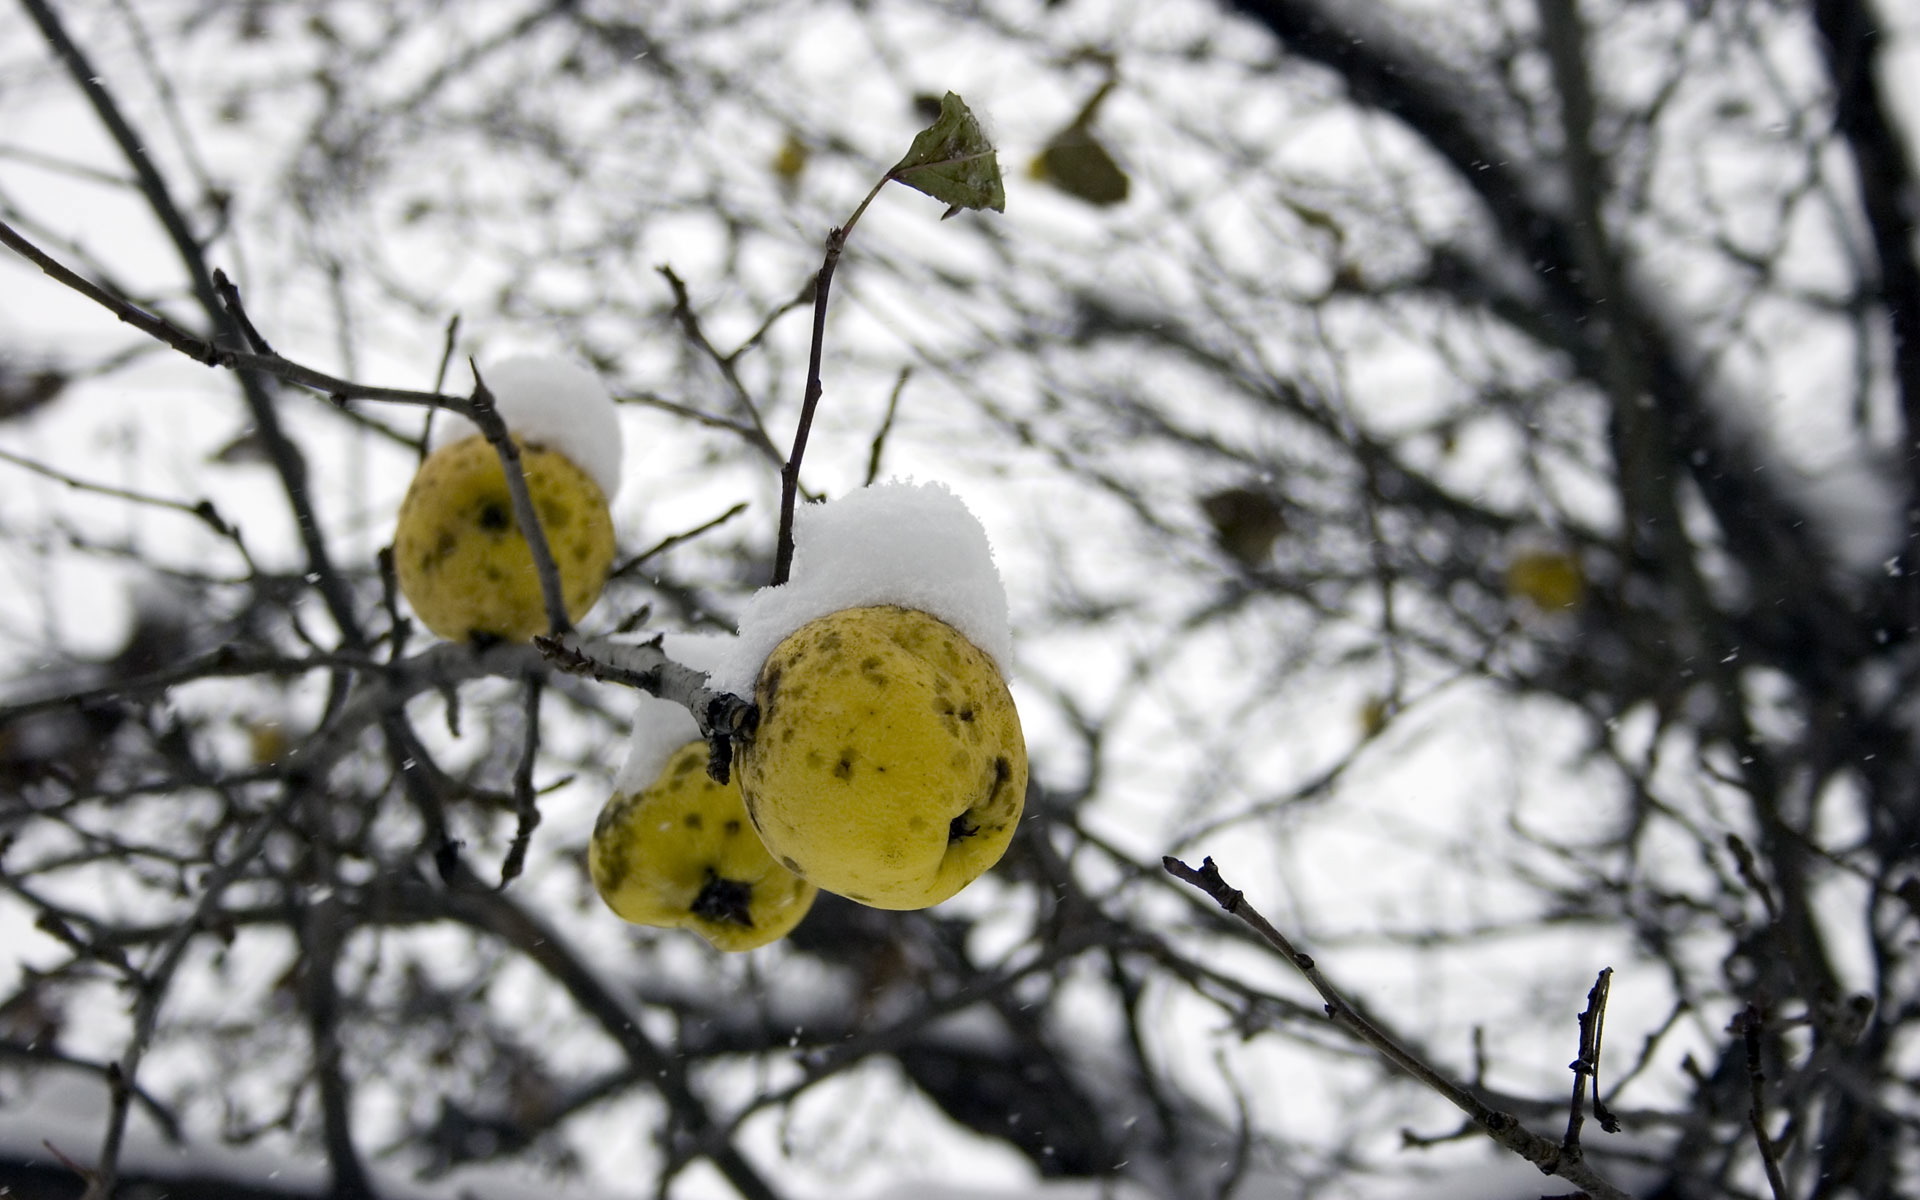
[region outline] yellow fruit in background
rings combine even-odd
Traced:
[[[257,765],[268,765],[278,761],[286,754],[290,744],[290,739],[284,726],[276,720],[264,719],[244,723],[248,737],[251,759]]]
[[[916,909],[946,900],[998,861],[1010,841],[1024,805],[1029,766],[1018,715],[996,663],[949,625],[923,612],[891,605],[846,609],[808,623],[782,641],[762,666],[755,690],[760,725],[739,754],[739,779],[750,815],[769,851],[789,869],[830,891],[879,909]]]
[[[791,188],[795,186],[806,169],[810,159],[810,147],[795,133],[789,132],[771,163],[771,168],[784,186]]]
[[[717,784],[707,773],[707,743],[697,740],[674,752],[657,778],[637,795],[612,795],[598,818],[589,848],[589,871],[604,901],[621,918],[637,924],[694,930],[722,951],[745,951],[776,941],[795,928],[812,904],[818,889],[776,863],[751,828],[737,783]]]
[[[1384,731],[1395,713],[1393,702],[1386,696],[1372,695],[1366,698],[1359,711],[1358,718],[1363,737],[1370,738],[1377,736]]]
[[[1529,550],[1517,554],[1509,561],[1505,574],[1505,585],[1510,596],[1524,599],[1544,612],[1564,611],[1577,608],[1584,599],[1585,579],[1580,563],[1571,553],[1555,550]]]
[[[438,636],[457,641],[486,636],[522,642],[550,628],[532,555],[516,521],[511,496],[495,449],[476,435],[438,448],[422,464],[401,507],[394,542],[394,562],[400,588],[422,621]],[[605,583],[616,546],[608,500],[593,478],[561,454],[517,439],[528,489],[558,569],[566,612],[576,621],[592,607]]]

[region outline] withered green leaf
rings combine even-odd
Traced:
[[[1001,213],[1005,207],[1005,195],[996,150],[965,103],[959,96],[949,91],[942,98],[939,118],[917,135],[906,155],[891,170],[888,176],[950,205],[942,219],[964,209],[989,209]]]

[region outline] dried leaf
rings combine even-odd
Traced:
[[[1033,161],[1029,171],[1034,177],[1094,206],[1104,207],[1125,202],[1130,190],[1130,179],[1094,135],[1082,127],[1073,126],[1056,135]]]
[[[1093,94],[1072,121],[1054,135],[1029,165],[1030,175],[1094,206],[1104,207],[1125,202],[1130,190],[1130,179],[1093,131],[1093,123],[1102,104],[1115,89],[1117,80],[1109,78]]]

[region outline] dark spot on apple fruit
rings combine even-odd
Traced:
[[[753,927],[749,909],[752,892],[752,884],[723,878],[709,869],[707,880],[691,906],[693,915],[712,921],[733,923],[747,928]]]

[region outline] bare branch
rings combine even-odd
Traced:
[[[1775,1144],[1766,1132],[1765,1121],[1766,1106],[1764,1092],[1765,1075],[1762,1056],[1761,1037],[1764,1018],[1758,1007],[1751,1003],[1736,1016],[1729,1028],[1740,1035],[1744,1049],[1749,1096],[1748,1123],[1758,1148],[1774,1200],[1789,1200]]]
[[[617,682],[687,707],[710,746],[709,774],[721,784],[728,781],[733,740],[751,737],[760,715],[752,701],[706,688],[707,675],[667,658],[658,638],[641,646],[600,640],[577,643],[568,637],[536,637],[535,644],[559,670],[608,682]]]
[[[514,772],[513,793],[517,819],[516,831],[501,869],[500,887],[504,888],[521,873],[532,835],[541,818],[533,783],[534,767],[540,744],[539,729],[542,688],[540,676],[530,676],[526,682],[525,731],[519,763]]]
[[[1527,1129],[1512,1114],[1491,1109],[1463,1087],[1407,1051],[1368,1021],[1323,977],[1310,955],[1296,949],[1290,940],[1245,901],[1244,894],[1226,883],[1209,856],[1197,870],[1170,856],[1162,860],[1165,871],[1210,896],[1225,912],[1246,924],[1304,976],[1326,1003],[1326,1015],[1393,1065],[1452,1103],[1496,1143],[1524,1158],[1546,1173],[1563,1177],[1599,1200],[1630,1200],[1627,1194],[1600,1177],[1582,1160],[1565,1161],[1558,1144]]]
[[[531,498],[518,443],[499,415],[477,365],[469,359],[475,384],[467,415],[494,449],[500,461],[512,502],[517,526],[528,545],[540,587],[551,636],[564,636],[573,626],[567,613],[559,571],[537,510]]]
[[[728,385],[737,406],[745,416],[745,425],[736,427],[750,432],[749,443],[776,464],[783,460],[765,427],[757,405],[738,374],[737,361],[740,350],[724,356],[709,340],[692,305],[686,286],[670,266],[662,265],[656,269],[669,285],[674,298],[673,314],[690,342],[715,365]],[[752,338],[741,349],[754,344]]]

